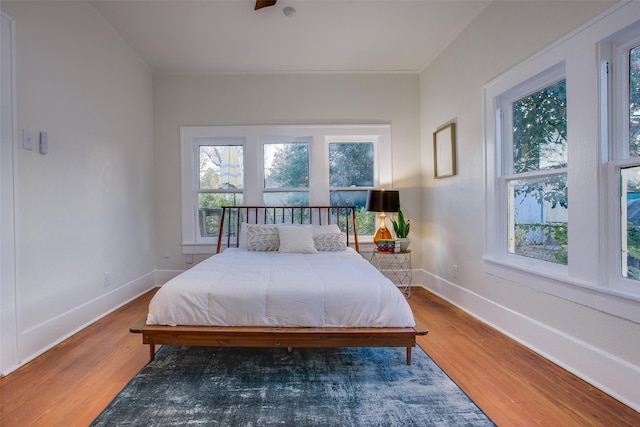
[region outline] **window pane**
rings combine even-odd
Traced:
[[[329,143],[330,187],[370,187],[374,185],[374,150],[373,143]]]
[[[513,173],[521,173],[529,171],[545,170],[566,167],[567,158],[566,79],[557,83],[513,103]]]
[[[308,192],[265,192],[263,195],[264,204],[267,206],[309,206],[309,196]]]
[[[513,180],[509,182],[509,252],[515,254],[537,259],[566,265],[568,261],[567,250],[567,230],[568,206],[566,180],[566,175],[562,174],[543,178]]]
[[[375,225],[375,212],[370,212],[366,211],[366,207],[367,191],[332,191],[330,194],[330,202],[332,206],[356,206],[356,222],[358,234],[362,236],[367,235],[374,235],[376,230]]]
[[[222,211],[221,206],[225,206],[242,205],[243,193],[199,193],[198,197],[199,199],[198,222],[200,237],[218,237],[220,218]]]
[[[620,206],[621,206],[621,244],[622,276],[631,279],[640,280],[640,166],[625,168],[621,170],[621,186],[622,194]]]
[[[265,188],[309,188],[309,164],[308,143],[283,143],[281,144],[264,144],[264,164]]]
[[[201,145],[199,149],[199,190],[206,190],[225,189],[234,188],[243,188],[243,146],[233,145]]]
[[[631,157],[635,157],[640,156],[640,45],[630,50],[629,57],[629,104],[629,151]]]

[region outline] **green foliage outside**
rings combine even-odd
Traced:
[[[640,46],[630,49],[629,58],[629,99],[630,103],[629,110],[629,153],[630,157],[636,157],[640,156]],[[635,226],[632,222],[627,222],[627,258],[628,278],[640,280],[640,226]],[[630,193],[640,191],[640,181],[629,176],[626,182],[627,186],[627,191]]]
[[[356,210],[356,222],[357,228],[359,235],[375,235],[375,214],[371,212],[366,211],[365,207],[357,207]]]
[[[640,226],[636,226],[629,222],[627,224],[627,256],[628,278],[640,280]]]
[[[566,148],[567,144],[567,129],[566,110],[567,106],[566,91],[566,81],[564,80],[513,103],[513,169],[514,173],[563,168],[567,166]],[[565,181],[561,176],[552,176],[544,180],[545,190],[541,193],[539,182],[531,186],[524,185],[519,187],[518,193],[532,194],[539,197],[538,203],[542,204],[546,201],[551,203],[552,209],[559,205],[568,208],[567,195]]]
[[[265,178],[265,188],[304,188],[309,186],[309,162],[308,145],[305,143],[288,143],[286,144],[278,144],[271,165],[265,165],[269,168],[269,172]]]
[[[567,112],[566,81],[562,80],[513,103],[513,172],[517,174],[529,172],[567,168]],[[518,223],[517,215],[514,233],[516,253],[527,256],[563,264],[567,263],[567,222],[553,223],[554,222],[528,224]],[[532,198],[544,209],[568,208],[568,195],[565,173],[559,173],[541,178],[519,180],[514,189],[514,198],[519,196],[522,201]]]
[[[374,185],[374,155],[372,143],[331,143],[329,149],[330,187],[334,188],[361,187],[369,187]]]
[[[568,261],[567,245],[568,241],[567,223],[550,223],[524,224],[517,224],[514,235],[515,241],[515,253],[520,255],[566,265]],[[531,235],[537,235],[536,243],[532,243]]]
[[[365,211],[366,191],[358,187],[373,187],[374,166],[373,143],[331,143],[329,149],[330,187],[336,189],[331,191],[331,205],[356,206],[356,223],[359,235],[373,235],[375,231],[375,213]],[[271,189],[305,189],[309,187],[309,164],[308,143],[286,143],[276,145],[270,165],[266,165],[265,187]],[[242,205],[242,193],[199,193],[200,219],[200,231],[203,236],[217,236],[221,211],[220,205]],[[200,176],[200,190],[221,189],[220,178],[221,165],[224,161],[219,147],[207,147],[201,153]],[[296,191],[276,191],[265,193],[265,203],[272,205],[301,205],[308,204],[308,193]]]

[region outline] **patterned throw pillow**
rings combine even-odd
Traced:
[[[342,233],[337,233],[324,233],[314,236],[314,245],[318,251],[330,251],[334,252],[339,251],[346,251],[346,244],[343,237]]]
[[[280,244],[278,229],[275,227],[268,227],[257,225],[247,225],[247,250],[252,251],[266,252],[273,251],[278,251]]]
[[[315,248],[319,251],[329,251],[333,252],[346,250],[346,244],[344,236],[337,224],[330,224],[332,225],[314,226],[313,231],[313,237]]]

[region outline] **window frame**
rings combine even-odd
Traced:
[[[307,136],[287,137],[280,136],[276,137],[270,136],[263,136],[259,138],[259,149],[262,153],[261,158],[261,168],[262,202],[264,205],[264,199],[267,194],[286,193],[302,193],[306,194],[311,201],[311,179],[312,175],[311,160],[313,156],[313,136]],[[307,187],[266,187],[266,174],[264,161],[265,157],[265,146],[279,144],[299,144],[301,143],[307,145],[307,165],[309,173],[309,181]]]
[[[611,130],[617,125],[612,111],[615,107],[606,100],[609,81],[603,78],[602,51],[599,46],[620,31],[632,25],[640,25],[640,4],[634,2],[618,4],[531,57],[513,67],[483,86],[485,161],[485,233],[484,266],[487,273],[554,296],[640,323],[640,286],[631,289],[620,286],[614,279],[613,270],[616,264],[611,255],[620,225],[611,220],[619,214],[610,206],[619,193],[616,188],[616,170],[629,163],[624,160],[609,161],[610,153]],[[503,200],[498,179],[503,174],[502,149],[495,141],[504,133],[496,124],[498,120],[496,100],[498,96],[560,64],[564,64],[567,83],[567,128],[568,138],[567,155],[571,162],[567,169],[567,183],[571,207],[569,211],[568,250],[569,263],[566,267],[554,265],[540,269],[540,262],[515,259],[524,257],[506,254],[500,244],[506,231],[500,228],[507,208],[499,203]]]
[[[345,125],[275,125],[225,126],[184,126],[180,128],[181,177],[182,252],[186,255],[215,253],[215,238],[198,238],[197,207],[198,174],[197,149],[196,140],[207,138],[244,138],[244,163],[243,204],[248,205],[264,205],[263,198],[264,192],[285,191],[282,189],[264,189],[264,156],[263,141],[285,140],[289,138],[312,137],[309,146],[309,205],[330,205],[329,168],[329,143],[337,141],[366,140],[374,143],[374,188],[381,187],[393,188],[392,175],[392,145],[390,124],[347,124]],[[366,243],[373,236],[359,236],[361,242]],[[359,191],[365,187],[358,187]]]
[[[500,236],[497,253],[503,254],[505,260],[517,265],[524,265],[556,274],[566,274],[566,266],[561,264],[551,264],[547,261],[534,258],[520,259],[524,256],[510,251],[511,229],[512,225],[509,208],[511,201],[510,182],[518,180],[535,179],[552,176],[567,175],[568,167],[536,170],[516,173],[514,169],[513,152],[513,104],[523,98],[566,79],[564,63],[560,63],[503,92],[495,98],[496,118],[495,128],[499,128],[495,143],[499,147],[501,167],[497,173],[497,183],[499,196],[502,201],[502,206],[499,210],[498,227],[505,233]]]
[[[509,182],[518,179],[536,178],[567,173],[568,168],[563,168],[517,173],[513,173],[513,157],[512,106],[514,102],[537,91],[566,78],[564,63],[553,64],[544,70],[528,76],[522,81],[511,86],[507,84],[501,87],[500,91],[492,96],[491,104],[494,120],[492,126],[487,126],[487,130],[493,129],[492,146],[496,156],[492,159],[494,174],[487,173],[486,188],[493,190],[487,193],[487,217],[496,219],[488,226],[490,230],[486,241],[490,244],[485,247],[485,259],[491,259],[497,263],[525,271],[537,271],[546,276],[558,276],[563,277],[568,275],[567,266],[527,257],[509,252]],[[489,172],[489,161],[486,168]]]
[[[631,48],[640,46],[640,21],[637,21],[603,40],[598,45],[598,50],[600,63],[601,101],[602,138],[605,142],[603,152],[604,167],[607,190],[607,209],[603,212],[607,221],[616,232],[610,232],[610,237],[607,242],[607,260],[604,274],[612,288],[635,294],[640,288],[640,281],[622,277],[622,233],[623,227],[621,215],[622,208],[621,204],[622,196],[620,177],[622,169],[632,167],[640,166],[640,156],[629,158],[629,71],[628,53]]]
[[[333,135],[325,137],[325,141],[326,151],[325,156],[327,163],[327,179],[329,195],[333,192],[340,192],[353,191],[355,192],[372,190],[378,188],[376,184],[379,173],[376,169],[379,169],[380,161],[380,145],[379,136],[375,135],[351,135],[345,136]],[[357,144],[355,143],[373,144],[374,152],[374,156],[373,160],[374,164],[374,169],[373,186],[362,186],[336,187],[332,186],[329,179],[330,175],[329,154],[329,149],[331,144]]]

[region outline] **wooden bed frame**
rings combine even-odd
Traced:
[[[142,334],[143,344],[150,345],[150,360],[154,361],[156,345],[207,346],[242,347],[282,347],[291,350],[295,347],[317,348],[338,347],[406,347],[406,364],[411,365],[411,351],[416,342],[416,335],[426,335],[429,331],[423,326],[396,328],[343,328],[335,327],[325,328],[303,327],[231,327],[209,326],[176,326],[146,325],[144,318],[131,328],[129,332]],[[338,224],[347,235],[347,245],[359,250],[356,227],[356,212],[353,206],[301,206],[289,207],[257,206],[241,206],[237,207],[221,207],[217,248],[216,254],[220,252],[223,244],[227,247],[239,247],[239,237],[237,232],[242,222],[266,224]]]

